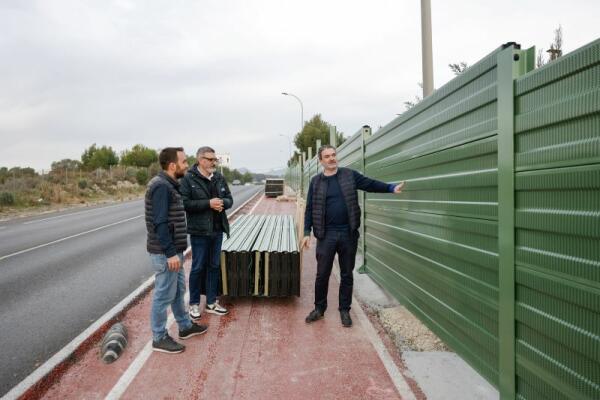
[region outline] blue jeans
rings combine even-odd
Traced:
[[[191,325],[191,321],[188,315],[185,305],[184,297],[186,289],[185,284],[185,278],[183,266],[183,253],[178,253],[181,263],[181,267],[177,272],[169,271],[167,264],[167,257],[163,254],[150,254],[150,257],[155,278],[153,300],[151,310],[151,325],[154,341],[158,341],[165,337],[166,333],[167,309],[170,305],[174,316],[180,330],[188,329]]]
[[[203,287],[201,280],[203,275],[204,270],[206,267],[206,288],[207,304],[211,304],[215,303],[220,279],[220,256],[223,238],[223,232],[219,232],[204,236],[190,236],[191,247],[192,251],[192,265],[189,278],[190,298],[189,303],[191,305],[200,303],[201,288]]]

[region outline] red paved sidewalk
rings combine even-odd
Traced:
[[[130,341],[124,355],[112,365],[104,365],[99,359],[97,346],[86,354],[44,394],[44,398],[104,398],[118,388],[124,399],[172,398],[185,399],[402,399],[368,337],[367,330],[353,308],[354,327],[342,328],[337,310],[338,283],[333,276],[330,282],[329,299],[330,309],[323,320],[307,325],[303,319],[313,307],[314,281],[316,263],[313,244],[304,255],[300,298],[227,298],[222,301],[230,310],[230,314],[224,317],[204,314],[200,322],[210,326],[207,334],[183,341],[187,347],[184,353],[176,355],[148,352],[149,357],[144,361],[143,355],[150,339],[149,318],[151,295],[146,296],[139,304],[128,311],[123,321],[129,330]],[[258,214],[295,213],[295,203],[281,203],[264,198],[253,212]],[[177,328],[174,324],[170,330],[172,336],[177,338]],[[134,366],[142,366],[136,373]]]

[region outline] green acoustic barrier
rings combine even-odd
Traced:
[[[515,43],[501,46],[408,111],[367,137],[362,128],[337,149],[340,165],[363,171],[366,175],[387,182],[408,181],[403,195],[369,194],[361,198],[364,230],[362,236],[366,271],[499,390],[501,399],[600,399],[600,39],[538,69],[533,69],[535,49],[522,50]],[[304,173],[307,179],[317,173],[316,158],[306,163]]]

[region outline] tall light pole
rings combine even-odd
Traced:
[[[422,62],[423,84],[423,99],[432,93],[434,88],[433,77],[432,42],[431,13],[431,4],[430,0],[421,0],[421,19],[422,41]]]
[[[304,125],[303,110],[303,104],[300,98],[292,93],[282,92],[282,95],[294,97],[299,102],[301,109],[301,117],[300,132],[301,134]]]

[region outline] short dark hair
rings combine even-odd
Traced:
[[[196,157],[198,157],[203,154],[208,153],[215,153],[215,150],[212,148],[208,146],[203,146],[199,148],[196,153]]]
[[[161,150],[159,156],[159,162],[163,170],[167,170],[170,163],[177,163],[178,159],[177,152],[184,152],[183,147],[166,147]]]
[[[322,145],[318,150],[318,159],[321,160],[322,158],[322,152],[327,149],[333,149],[335,152],[337,148],[331,145],[327,144],[326,145]]]

